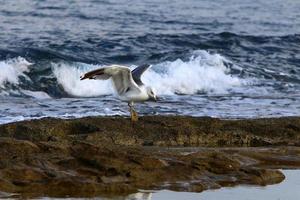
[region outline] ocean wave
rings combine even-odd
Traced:
[[[198,50],[200,51],[195,51],[188,61],[184,61],[180,59],[173,61],[169,61],[158,64],[154,66],[152,70],[146,71],[144,77],[145,83],[153,86],[158,94],[164,95],[181,94],[212,93],[226,93],[230,89],[237,86],[241,86],[243,83],[243,81],[237,77],[233,77],[230,73],[230,69],[226,67],[224,63],[229,62],[227,59],[219,54],[211,54],[203,50]]]
[[[21,57],[15,57],[17,58],[9,59],[4,61],[0,61],[0,67],[1,71],[0,76],[0,96],[20,96],[31,97],[39,99],[51,98],[48,94],[42,91],[32,91],[24,89],[23,90],[21,85],[22,85],[25,81],[27,85],[29,84],[33,84],[32,79],[31,81],[30,77],[26,74],[30,72],[30,68],[33,64],[26,60],[25,58]]]
[[[151,85],[158,94],[159,95],[190,94],[195,94],[200,92],[209,93],[226,93],[228,89],[242,85],[243,81],[237,77],[233,77],[230,73],[230,69],[223,64],[230,61],[218,54],[211,54],[206,51],[199,50],[201,51],[195,51],[191,57],[186,61],[179,59],[172,61],[163,62],[152,66],[149,70],[145,72],[142,78],[146,85]],[[88,97],[113,94],[112,85],[110,81],[94,80],[88,80],[80,81],[79,78],[82,74],[90,70],[101,67],[96,65],[80,64],[76,66],[68,64],[53,64],[53,70],[58,82],[69,95],[80,97]]]
[[[87,80],[81,81],[80,76],[88,71],[98,68],[103,67],[103,65],[97,65],[75,62],[65,62],[61,61],[48,63],[47,73],[42,70],[36,70],[41,68],[45,68],[45,64],[41,65],[31,63],[21,57],[16,58],[0,62],[2,70],[0,77],[0,95],[4,95],[21,96],[42,99],[54,97],[61,97],[55,94],[62,94],[68,97],[92,97],[104,95],[110,95],[114,94],[113,87],[111,81],[93,80]],[[151,85],[159,95],[193,94],[202,93],[212,93],[216,94],[225,93],[229,90],[244,84],[245,80],[231,74],[231,68],[227,67],[229,62],[234,67],[232,63],[220,54],[213,54],[203,50],[193,51],[193,53],[187,60],[177,59],[173,61],[167,61],[155,64],[147,71],[143,74],[142,79],[146,85]],[[132,69],[137,66],[131,65]]]
[[[0,88],[4,89],[9,85],[18,85],[20,82],[20,77],[24,77],[25,79],[29,80],[28,76],[24,73],[29,71],[29,65],[30,67],[33,63],[28,62],[25,58],[20,57],[16,57],[18,58],[11,59],[4,61],[0,61],[0,67],[1,71],[0,76]]]
[[[67,63],[52,63],[53,72],[57,80],[58,84],[61,85],[65,92],[72,96],[83,97],[92,97],[96,96],[112,94],[113,90],[110,81],[88,80],[80,81],[80,76],[87,71],[95,69],[101,67],[96,65],[90,65],[82,63],[73,64]]]

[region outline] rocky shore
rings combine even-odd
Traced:
[[[284,179],[284,175],[277,169],[282,168],[300,168],[300,117],[268,119],[238,120],[223,120],[212,118],[204,118],[160,116],[143,117],[133,125],[128,118],[118,117],[91,117],[79,119],[66,120],[49,118],[0,125],[0,192],[15,193],[24,197],[37,197],[41,196],[62,197],[84,197],[128,194],[135,192],[139,189],[167,189],[179,191],[190,191],[199,192],[209,189],[242,184],[249,184],[264,185],[278,183]]]

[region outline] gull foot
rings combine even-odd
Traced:
[[[131,121],[133,122],[137,122],[138,120],[138,116],[137,112],[132,109],[131,112]]]

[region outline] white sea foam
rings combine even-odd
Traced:
[[[29,68],[33,63],[28,62],[25,58],[19,57],[16,58],[3,61],[0,61],[0,71],[1,69],[0,78],[0,89],[6,89],[7,84],[8,85],[14,85],[16,86],[20,84],[20,77],[24,77],[26,80],[31,81],[29,77],[25,74],[25,72],[29,72]],[[28,96],[39,99],[51,98],[47,93],[40,91],[36,91],[24,90],[20,88],[21,89],[15,90],[17,89],[12,89],[4,90],[0,92],[0,96],[17,95],[15,96],[22,95],[22,94]]]
[[[211,54],[206,51],[195,51],[193,56],[191,56],[189,60],[185,61],[178,59],[172,62],[165,62],[152,67],[153,69],[146,71],[143,78],[145,83],[153,86],[158,94],[166,94],[170,95],[178,93],[181,94],[194,94],[199,92],[216,93],[226,93],[228,89],[241,85],[242,81],[238,78],[234,77],[229,74],[230,70],[224,65],[224,61],[228,62],[224,57],[218,54]]]
[[[53,63],[52,65],[54,74],[56,77],[58,82],[64,89],[67,93],[74,96],[85,97],[90,97],[103,95],[112,94],[113,92],[111,81],[91,80],[85,80],[81,81],[80,78],[81,75],[86,72],[100,67],[101,66],[83,64],[79,64],[77,63],[78,66],[74,66],[69,64],[62,63],[58,64]]]
[[[216,93],[225,93],[230,89],[242,85],[243,81],[237,77],[230,76],[230,70],[224,65],[224,61],[228,61],[224,57],[218,54],[211,54],[206,51],[195,51],[188,61],[184,61],[180,59],[173,61],[164,62],[153,66],[150,70],[146,71],[142,78],[145,84],[153,86],[156,91],[159,95],[188,94],[194,94],[199,92]],[[110,81],[94,80],[88,80],[80,81],[79,78],[82,74],[90,70],[92,70],[101,66],[82,64],[78,64],[78,66],[74,66],[67,64],[53,64],[53,71],[57,79],[59,84],[61,84],[65,91],[71,95],[85,97],[105,95],[113,93],[112,85]]]
[[[21,57],[18,57],[16,58],[4,61],[0,61],[0,71],[1,69],[0,78],[0,88],[5,88],[5,85],[8,84],[18,85],[19,83],[19,78],[22,76],[26,78],[26,79],[30,79],[23,73],[29,71],[29,66],[33,64],[29,62],[25,59]]]
[[[35,91],[25,90],[21,90],[21,93],[27,96],[32,97],[38,99],[48,99],[52,98],[45,92],[41,91]]]

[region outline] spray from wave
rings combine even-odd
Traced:
[[[41,99],[53,97],[91,97],[114,94],[113,87],[111,81],[93,80],[88,80],[80,81],[80,76],[88,71],[101,67],[100,65],[92,65],[83,63],[61,62],[63,61],[43,64],[34,64],[21,57],[4,61],[0,61],[0,66],[1,70],[0,77],[0,95],[7,95],[31,97]],[[211,54],[206,51],[194,51],[192,55],[188,60],[178,59],[174,61],[168,61],[160,63],[154,65],[142,75],[142,79],[146,85],[151,85],[158,95],[190,94],[205,93],[221,94],[226,92],[244,84],[246,81],[230,74],[232,70],[225,65],[231,62],[219,54]],[[137,66],[130,66],[133,68]]]
[[[0,67],[1,71],[0,76],[0,86],[2,89],[6,88],[9,84],[16,85],[18,85],[20,77],[25,77],[23,78],[30,79],[23,73],[29,71],[29,66],[33,64],[29,62],[25,59],[21,57],[16,57],[18,58],[8,60],[6,61],[0,61]]]
[[[145,83],[153,86],[159,94],[167,95],[178,94],[194,94],[202,92],[209,93],[226,93],[228,89],[236,86],[240,86],[242,82],[238,77],[232,77],[229,73],[230,69],[226,67],[224,63],[229,61],[225,59],[225,58],[218,54],[210,54],[206,51],[196,51],[193,56],[191,56],[189,60],[185,62],[180,59],[178,59],[172,62],[165,62],[154,66],[153,70],[146,71],[144,77]]]
[[[169,61],[154,65],[149,70],[145,72],[141,79],[145,82],[145,84],[153,86],[157,93],[160,95],[189,94],[195,94],[200,92],[211,93],[226,93],[228,89],[236,86],[240,86],[242,82],[239,78],[229,75],[230,69],[226,67],[224,63],[229,61],[219,54],[211,54],[206,51],[195,51],[188,61],[184,61],[180,59],[173,61]],[[101,67],[101,66],[82,64],[77,66],[66,64],[53,64],[53,71],[59,84],[61,84],[65,91],[72,96],[77,96],[86,97],[113,94],[113,90],[110,81],[94,80],[88,80],[80,81],[79,78],[82,74],[90,70]]]
[[[32,84],[32,82],[30,78],[26,73],[30,73],[30,67],[34,64],[29,62],[24,58],[20,57],[16,57],[18,58],[11,59],[4,61],[0,61],[0,67],[1,71],[0,76],[0,95],[4,95],[9,96],[7,95],[20,96],[26,96],[35,98],[40,99],[50,98],[50,96],[46,93],[42,91],[33,91],[27,90],[21,87],[22,82],[27,82],[27,84]]]
[[[63,63],[57,64],[53,63],[52,65],[53,71],[54,74],[57,80],[57,81],[69,95],[81,97],[90,97],[104,95],[112,94],[113,92],[112,86],[110,82],[111,81],[102,81],[94,80],[80,81],[80,76],[84,73],[90,70],[92,70],[100,67],[101,66],[82,64],[77,63],[77,66],[72,65],[68,64],[61,64]]]

